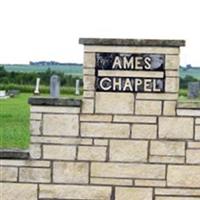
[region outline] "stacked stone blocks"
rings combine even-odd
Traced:
[[[179,64],[179,47],[158,47],[104,46],[86,45],[84,49],[84,93],[81,107],[31,106],[31,143],[30,150],[31,160],[1,160],[1,176],[3,195],[5,200],[15,199],[16,194],[21,199],[40,200],[51,199],[76,199],[133,200],[200,200],[200,110],[194,110],[187,108],[178,108],[177,103],[179,84],[178,68]],[[165,93],[123,93],[95,92],[95,52],[150,53],[160,53],[165,54]]]

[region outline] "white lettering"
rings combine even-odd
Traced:
[[[141,63],[143,59],[142,57],[135,57],[135,69],[139,69],[142,70],[143,69],[143,65],[142,67]]]
[[[158,92],[162,91],[161,90],[161,88],[157,88],[157,86],[156,79],[153,79],[153,91]],[[162,84],[161,82],[160,84]]]
[[[152,81],[152,79],[144,79],[144,91],[148,91],[148,92],[152,91],[151,85]]]
[[[145,57],[144,61],[145,65],[145,67],[144,65],[145,69],[151,69],[151,57]]]
[[[114,62],[112,66],[112,69],[122,69],[121,60],[119,56],[116,56]]]
[[[113,78],[113,90],[117,90],[117,86],[118,88],[118,90],[121,91],[121,86],[122,86],[121,82],[121,78]]]
[[[135,79],[135,91],[138,91],[138,87],[142,85],[142,80],[140,79]]]
[[[123,86],[123,91],[133,91],[133,86],[132,88],[131,80],[128,78],[126,78],[124,88]]]
[[[107,90],[111,89],[111,79],[109,78],[102,78],[100,81],[100,86],[103,90],[107,91]]]
[[[131,57],[128,61],[128,58],[127,57],[123,57],[123,69],[134,69],[134,57]]]

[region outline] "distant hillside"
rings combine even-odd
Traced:
[[[36,64],[29,65],[31,64],[27,65],[16,64],[12,65],[4,65],[5,69],[10,72],[12,71],[17,72],[24,72],[28,73],[35,72],[44,72],[48,70],[49,69],[53,70],[51,71],[64,72],[65,74],[69,74],[78,76],[82,76],[82,64],[67,63],[65,64],[49,64],[51,63],[45,64],[38,64],[34,63]]]
[[[188,68],[184,67],[180,67],[180,75],[183,79],[186,75],[194,76],[192,77],[199,79],[200,81],[200,67],[186,67]]]
[[[77,65],[78,66],[82,66],[82,64],[74,63],[63,63],[55,61],[39,61],[35,62],[31,61],[30,60],[29,65],[40,66],[47,66],[58,65],[67,66],[65,65],[69,66],[73,66]]]

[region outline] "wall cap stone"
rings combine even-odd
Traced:
[[[16,149],[1,149],[0,152],[0,159],[29,159],[30,157],[29,151],[28,150]]]
[[[28,99],[28,103],[32,105],[50,106],[63,106],[76,107],[80,107],[81,105],[81,100],[77,99],[58,98],[44,97],[31,97]]]
[[[185,40],[167,40],[149,39],[124,39],[102,38],[79,38],[79,44],[90,45],[101,45],[108,46],[106,45],[123,46],[153,46],[170,47],[176,47],[185,46]]]

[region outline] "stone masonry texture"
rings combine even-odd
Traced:
[[[89,39],[80,39],[80,43],[84,44],[84,91],[83,98],[77,105],[77,100],[48,100],[48,98],[31,98],[30,130],[31,134],[30,159],[0,159],[0,199],[5,200],[132,200],[200,200],[200,108],[179,107],[178,100],[178,90],[179,86],[178,75],[180,46],[184,46],[185,41],[163,40],[141,40]],[[158,54],[163,54],[165,58],[164,74],[165,84],[165,91],[161,93],[145,92],[96,92],[96,56],[98,52],[107,53]],[[131,76],[135,73],[122,72],[118,71],[113,74],[118,76],[127,74]],[[148,71],[139,71],[140,76],[148,76]],[[100,74],[109,75],[108,71]]]

